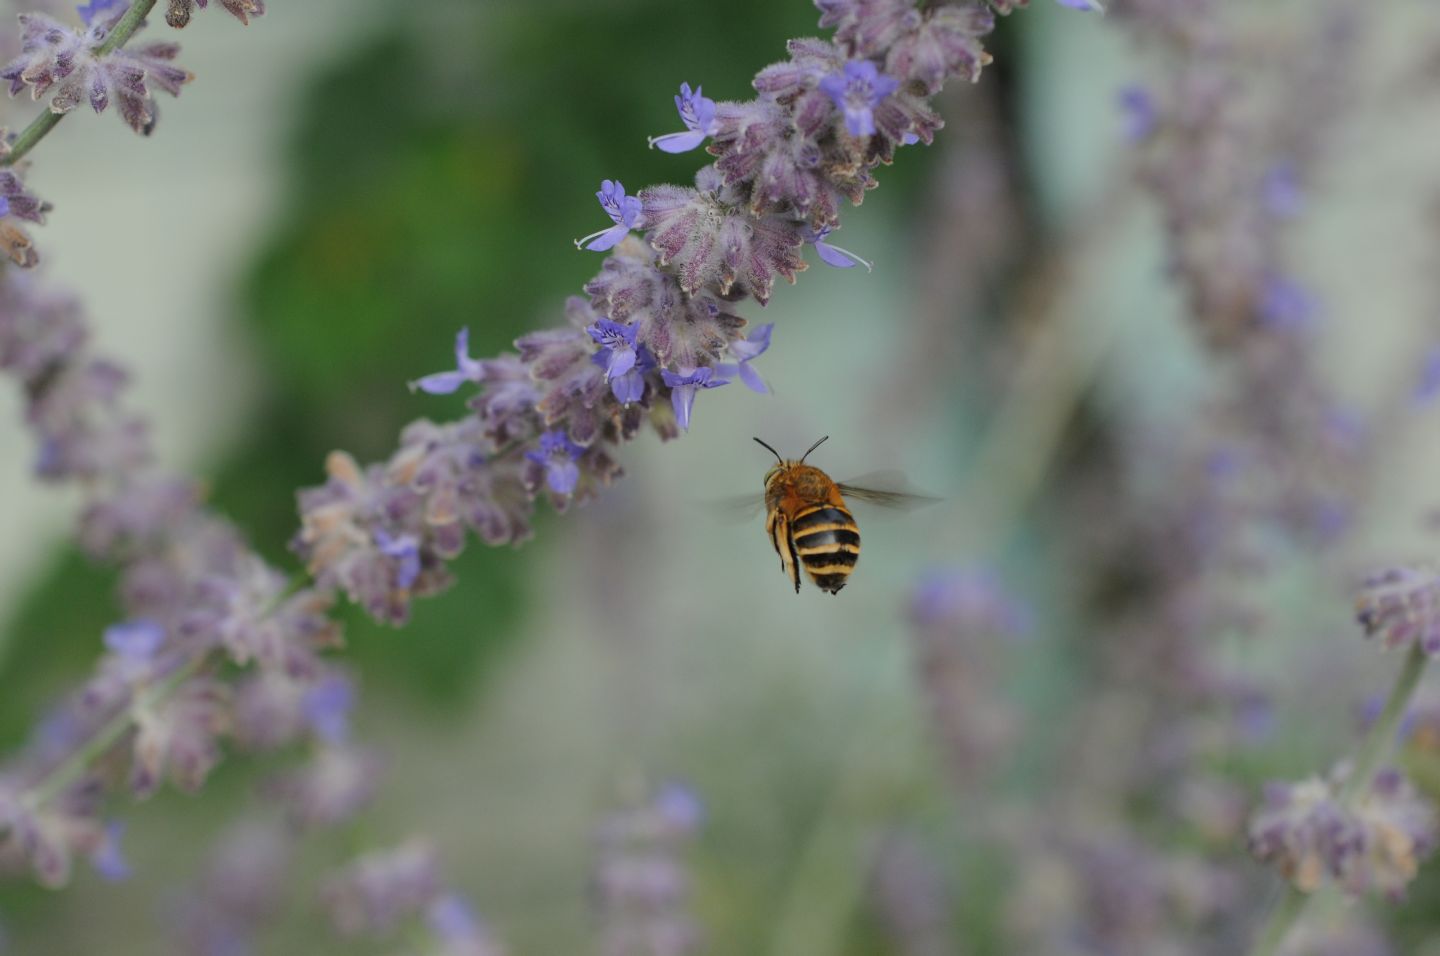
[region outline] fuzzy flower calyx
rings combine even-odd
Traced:
[[[21,53],[0,70],[0,78],[8,80],[11,96],[28,86],[36,100],[54,88],[49,105],[51,112],[64,115],[86,101],[97,114],[105,111],[113,100],[122,119],[135,131],[147,135],[153,129],[156,113],[151,85],[178,97],[182,86],[193,78],[190,73],[172,64],[180,49],[176,44],[163,42],[151,43],[99,53],[100,46],[119,13],[101,17],[84,29],[73,28],[42,14],[22,14]]]
[[[1379,637],[1383,646],[1388,650],[1416,643],[1430,657],[1440,656],[1440,577],[1434,569],[1423,567],[1397,567],[1380,571],[1368,578],[1356,601],[1356,616],[1367,637]]]
[[[701,87],[696,87],[693,93],[687,83],[682,83],[675,101],[681,120],[686,127],[686,132],[667,134],[649,139],[650,146],[672,154],[690,151],[697,147],[707,138],[714,134],[716,127],[716,103],[701,94]]]
[[[623,185],[618,181],[604,180],[596,196],[602,207],[616,225],[574,241],[577,249],[583,248],[592,251],[606,251],[616,245],[633,229],[641,227],[644,223],[640,198],[626,195]]]
[[[209,0],[169,0],[165,21],[172,27],[178,29],[184,28],[189,23],[195,8],[207,9]],[[266,12],[266,0],[218,0],[218,4],[243,24],[248,25],[250,16],[258,17]]]

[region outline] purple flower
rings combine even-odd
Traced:
[[[1098,0],[1055,0],[1061,5],[1072,9],[1104,13],[1104,8]]]
[[[673,781],[660,786],[653,799],[653,807],[662,818],[677,831],[684,833],[694,833],[703,821],[705,814],[704,805],[696,791],[683,783]]]
[[[1124,138],[1131,143],[1140,143],[1150,138],[1154,133],[1158,124],[1158,114],[1153,96],[1145,88],[1133,84],[1122,89],[1117,96],[1117,101],[1122,113],[1124,129]]]
[[[113,821],[106,825],[102,839],[91,855],[91,863],[98,874],[104,879],[111,882],[123,881],[131,875],[131,869],[120,848],[120,840],[125,826],[119,821]]]
[[[645,344],[635,344],[635,327],[622,325],[606,320],[601,320],[586,329],[602,347],[592,358],[593,363],[606,370],[614,398],[624,406],[637,401],[643,396],[645,384],[644,373],[656,367],[658,363]],[[614,369],[617,365],[626,369],[617,375]]]
[[[1423,365],[1420,380],[1415,392],[1415,400],[1420,403],[1428,403],[1440,394],[1440,344],[1431,347],[1426,354]]]
[[[483,364],[468,355],[468,327],[464,327],[457,333],[455,345],[456,370],[430,374],[410,383],[409,386],[412,391],[418,389],[430,394],[451,394],[466,381],[478,383],[483,379]]]
[[[382,554],[399,560],[399,565],[396,575],[396,587],[402,590],[407,590],[412,587],[421,570],[417,538],[411,535],[392,536],[382,528],[375,528],[374,537]]]
[[[814,244],[818,254],[825,263],[835,268],[849,269],[858,264],[864,266],[867,271],[874,271],[870,262],[847,250],[827,243],[825,239],[833,231],[833,227],[828,225],[817,231],[807,229],[804,237],[805,241]]]
[[[457,894],[450,892],[439,897],[430,905],[426,914],[426,922],[432,933],[441,940],[448,943],[467,943],[484,939],[485,933],[472,907]]]
[[[77,11],[84,22],[88,25],[92,24],[98,15],[114,8],[122,5],[122,0],[91,0],[86,4],[77,7]]]
[[[341,674],[329,674],[307,691],[302,702],[302,709],[306,720],[316,735],[331,744],[342,744],[349,736],[349,717],[354,701],[354,690],[352,682]]]
[[[682,429],[688,430],[691,412],[698,389],[703,388],[707,389],[729,384],[728,380],[714,378],[715,370],[709,367],[701,367],[693,369],[674,372],[667,369],[661,373],[665,384],[672,389],[672,401],[677,420]]]
[[[1320,304],[1310,291],[1295,281],[1279,275],[1265,276],[1260,293],[1258,305],[1260,317],[1263,323],[1278,330],[1298,331],[1309,327],[1315,318]]]
[[[747,387],[760,394],[768,394],[769,390],[764,381],[750,365],[751,361],[766,351],[770,345],[773,323],[769,323],[754,329],[746,339],[735,341],[730,344],[730,351],[738,359],[738,363],[724,363],[716,366],[717,373],[725,377],[738,376]]]
[[[698,146],[708,137],[713,136],[717,128],[715,101],[701,95],[701,87],[697,87],[692,93],[687,83],[682,83],[675,101],[681,120],[687,128],[686,132],[668,134],[649,138],[649,145],[671,154],[690,151]]]
[[[617,244],[633,229],[641,227],[643,221],[641,200],[637,197],[626,196],[623,185],[618,181],[603,180],[601,190],[595,193],[602,207],[616,225],[574,241],[576,248],[583,248],[593,251],[605,251]]]
[[[563,430],[550,430],[540,436],[540,450],[526,452],[527,459],[545,466],[547,483],[554,492],[561,495],[569,495],[573,493],[578,482],[580,474],[576,461],[584,453],[584,448],[572,442]]]
[[[605,319],[600,319],[585,329],[591,338],[602,347],[601,353],[605,358],[604,366],[607,380],[622,376],[634,368],[637,359],[636,344],[636,326],[628,326]]]
[[[818,87],[830,97],[836,106],[844,111],[847,129],[853,137],[872,136],[875,132],[873,109],[900,86],[897,79],[880,73],[872,61],[866,60],[851,60],[845,64],[843,72],[829,75],[820,80]]]
[[[1305,198],[1298,171],[1294,163],[1288,160],[1273,164],[1264,173],[1261,184],[1261,196],[1264,207],[1275,217],[1281,219],[1291,219],[1303,212]]]
[[[136,662],[147,662],[153,657],[163,643],[165,634],[163,628],[153,620],[142,619],[115,625],[106,629],[103,636],[104,645],[117,656]]]

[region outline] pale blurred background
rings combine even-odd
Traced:
[[[906,148],[835,240],[876,263],[874,273],[813,267],[748,319],[776,323],[773,348],[756,363],[775,393],[759,397],[737,386],[701,394],[689,437],[665,447],[648,434],[622,452],[628,477],[596,504],[540,527],[524,550],[467,553],[455,589],[419,608],[412,628],[389,632],[353,618],[349,652],[365,691],[358,732],[385,748],[391,772],[362,828],[312,839],[287,914],[262,953],[352,952],[326,937],[308,892],[316,874],[356,849],[426,831],[441,840],[447,871],[515,954],[588,952],[593,824],[649,781],[683,778],[703,797],[709,818],[694,852],[696,911],[714,952],[796,956],[891,952],[866,904],[867,862],[878,839],[895,828],[942,835],[969,812],[947,790],[914,685],[904,606],[916,581],[933,565],[992,564],[1032,606],[1032,629],[1005,692],[1032,720],[1030,764],[1048,760],[1046,721],[1062,722],[1087,622],[1067,619],[1067,552],[1045,546],[1057,522],[1049,482],[1089,446],[1071,415],[1077,390],[1112,428],[1134,419],[1181,427],[1210,380],[1165,281],[1154,211],[1131,191],[1116,91],[1161,69],[1106,21],[1035,0],[1035,9],[1001,24],[992,73],[940,100],[950,125],[931,148]],[[247,30],[212,10],[183,33],[184,63],[198,75],[145,142],[110,117],[72,116],[35,153],[31,185],[57,207],[38,237],[49,280],[77,288],[93,311],[102,349],[130,367],[168,464],[200,475],[272,559],[295,528],[293,490],[320,480],[324,453],[339,446],[374,461],[411,417],[461,415],[460,401],[411,395],[404,381],[448,366],[455,329],[470,325],[474,355],[494,353],[527,328],[549,325],[602,260],[569,244],[600,221],[592,195],[600,179],[689,182],[701,158],[646,151],[643,137],[673,130],[672,91],[684,79],[718,98],[745,98],[752,72],[781,56],[785,38],[815,34],[815,10],[802,0],[483,3],[278,0]],[[1397,0],[1380,8],[1356,89],[1381,105],[1339,136],[1298,234],[1294,267],[1323,301],[1321,341],[1337,391],[1363,412],[1393,398],[1438,333],[1433,181],[1440,154],[1434,90],[1394,99],[1392,85],[1437,48],[1433,9]],[[15,742],[44,699],[80,676],[110,618],[106,578],[65,551],[75,500],[31,483],[27,435],[0,427],[0,629],[0,731]],[[126,843],[135,879],[113,887],[86,873],[65,893],[0,889],[0,915],[15,953],[165,952],[165,900],[188,881],[225,822],[246,812],[266,761],[233,761],[198,798],[165,794],[136,809]],[[889,518],[858,510],[866,550],[851,584],[838,597],[788,588],[759,523],[719,522],[706,502],[758,489],[769,458],[752,434],[793,455],[828,433],[812,461],[840,478],[895,467],[942,503]],[[1346,746],[1354,705],[1379,688],[1390,667],[1358,644],[1337,569],[1308,567],[1272,582],[1276,639],[1237,650],[1263,674],[1351,674],[1343,704],[1322,709],[1297,685],[1276,700],[1283,773],[1300,773]],[[1417,410],[1390,448],[1348,560],[1354,569],[1436,551],[1420,520],[1438,501],[1440,409]],[[946,286],[947,280],[1000,288],[1000,274],[965,271],[991,230],[1029,231],[1060,271],[1049,306]],[[998,180],[1016,183],[1031,222],[989,220],[999,202],[974,181],[987,121],[1009,138]],[[1005,324],[1031,323],[1049,336],[1049,358],[1018,392],[999,387],[1025,360]],[[1279,31],[1305,13],[1300,1],[1254,6]],[[953,863],[958,894],[984,897],[983,876]],[[18,419],[16,397],[0,392],[0,422]],[[992,82],[989,120],[968,101]],[[12,129],[29,120],[31,104],[6,106]],[[997,951],[981,927],[972,931],[973,952]],[[1046,777],[1022,766],[1014,786]]]

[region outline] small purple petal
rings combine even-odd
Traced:
[[[436,395],[453,393],[468,380],[468,376],[459,371],[452,371],[431,374],[423,377],[413,383],[413,388],[427,393]]]
[[[619,243],[628,235],[630,228],[622,223],[602,232],[595,238],[583,247],[588,251],[607,251]]]
[[[130,878],[132,871],[120,848],[120,839],[124,831],[124,824],[118,820],[106,824],[105,833],[100,843],[91,856],[91,863],[96,872],[104,879],[111,882],[118,882]]]
[[[306,721],[317,736],[331,744],[342,744],[349,737],[349,715],[354,703],[354,689],[350,680],[338,674],[332,674],[325,677],[304,695],[302,708]]]
[[[664,152],[674,154],[691,151],[703,143],[707,136],[703,131],[694,130],[681,133],[666,134],[655,138],[651,141],[652,145]]]
[[[1104,13],[1104,8],[1098,0],[1055,0],[1061,5],[1072,9],[1095,12]]]
[[[469,904],[454,893],[448,893],[431,903],[426,919],[430,930],[444,942],[459,943],[475,940],[482,935],[480,923]]]
[[[1426,355],[1421,375],[1421,379],[1415,393],[1415,400],[1420,403],[1428,403],[1440,394],[1440,345],[1430,347]]]
[[[155,622],[147,619],[140,619],[111,626],[104,631],[103,640],[106,647],[118,656],[137,661],[149,661],[163,644],[165,633],[162,627]]]
[[[1124,138],[1131,143],[1140,143],[1150,138],[1154,133],[1158,125],[1158,112],[1152,95],[1141,86],[1129,86],[1122,89],[1117,96],[1117,102],[1122,112],[1124,129]]]
[[[769,394],[769,389],[764,381],[748,362],[741,362],[738,371],[740,380],[753,391],[762,394]]]
[[[383,529],[377,528],[374,532],[374,536],[381,552],[388,556],[401,559],[396,578],[396,585],[402,590],[410,588],[420,573],[420,562],[417,539],[411,535],[392,536]]]
[[[762,354],[769,348],[774,325],[772,322],[756,328],[743,340],[732,342],[730,346],[730,352],[743,362],[748,362]]]
[[[617,401],[627,405],[642,398],[644,391],[644,377],[638,370],[633,369],[619,376],[612,377],[610,381],[612,393]]]
[[[814,246],[822,261],[835,268],[848,269],[858,264],[851,256],[822,241],[817,241]]]
[[[580,474],[578,466],[573,461],[551,460],[546,467],[546,480],[551,489],[559,494],[568,496],[573,493],[578,483]]]

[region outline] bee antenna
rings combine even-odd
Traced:
[[[773,453],[778,461],[784,462],[779,454],[775,449],[759,438],[754,436],[753,440]]]
[[[810,446],[800,460],[802,464],[810,453],[826,441],[828,440],[829,436],[827,435],[822,437]]]

